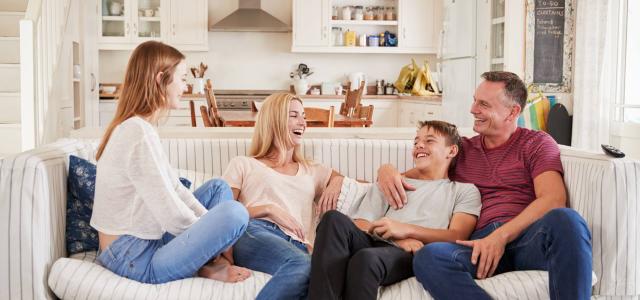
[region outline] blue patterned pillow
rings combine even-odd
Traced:
[[[67,209],[66,214],[67,218],[66,229],[66,246],[68,255],[89,251],[97,251],[99,246],[98,241],[98,232],[90,226],[95,190],[96,165],[82,158],[70,155],[69,173],[67,183]],[[190,189],[191,183],[188,179],[180,178],[181,183],[186,187]]]

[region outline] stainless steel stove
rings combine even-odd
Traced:
[[[286,92],[279,90],[214,90],[219,111],[220,110],[249,110],[251,107],[251,101],[262,101],[268,96],[274,93],[279,92]]]

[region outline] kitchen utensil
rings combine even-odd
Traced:
[[[349,74],[348,78],[350,82],[350,90],[353,91],[357,90],[359,88],[361,81],[365,81],[365,88],[362,94],[366,94],[366,77],[364,73],[362,72],[354,72]]]

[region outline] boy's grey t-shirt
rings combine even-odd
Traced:
[[[447,229],[453,213],[467,213],[478,217],[481,209],[481,197],[479,191],[473,184],[456,182],[448,179],[434,180],[422,180],[405,178],[406,182],[414,186],[416,191],[407,191],[407,203],[402,209],[396,210],[390,207],[384,199],[384,195],[376,184],[372,184],[352,218],[373,221],[385,216],[396,221],[434,229]]]

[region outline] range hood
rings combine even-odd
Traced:
[[[252,32],[291,32],[291,27],[276,18],[270,14],[261,9],[261,0],[239,0],[239,8],[235,11],[209,28],[210,31],[229,31]]]

